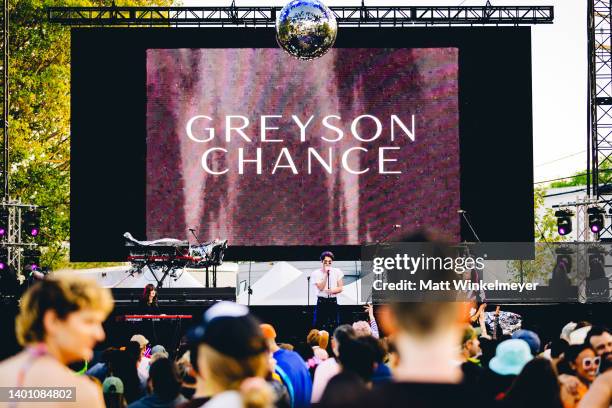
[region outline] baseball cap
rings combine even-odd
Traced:
[[[139,343],[140,347],[142,348],[146,346],[149,342],[147,338],[140,334],[136,334],[131,337],[130,341],[134,341],[138,343]]]
[[[530,348],[531,352],[534,356],[538,354],[540,349],[541,343],[539,336],[535,332],[528,330],[521,329],[513,333],[512,336],[513,339],[519,339],[523,340],[527,342]]]
[[[102,386],[104,394],[124,394],[124,386],[120,378],[112,376],[105,378]]]
[[[570,335],[575,329],[577,325],[577,323],[573,322],[569,322],[563,327],[561,332],[560,337],[561,338],[565,340],[569,343],[570,341]]]
[[[151,348],[151,355],[161,352],[162,353],[168,353],[163,345],[156,345]]]
[[[578,345],[583,344],[592,326],[585,326],[578,329],[572,331],[569,335],[569,344],[572,345]]]
[[[257,355],[268,350],[268,348],[257,319],[250,314],[246,306],[225,301],[217,303],[206,311],[203,316],[202,324],[196,326],[187,333],[187,341],[192,344],[205,343],[220,353],[236,359],[243,359]]]

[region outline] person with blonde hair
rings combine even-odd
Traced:
[[[329,334],[325,331],[320,331],[316,329],[312,329],[307,336],[307,343],[312,349],[315,357],[320,361],[326,360],[329,356],[326,350],[327,345],[327,341],[324,340],[325,335],[329,340]],[[324,347],[321,347],[321,344],[324,344]]]
[[[188,334],[188,340],[193,345],[197,345],[197,370],[204,380],[202,394],[212,397],[202,406],[206,408],[266,408],[272,406],[273,392],[264,379],[269,371],[269,350],[256,318],[250,315],[247,307],[231,302],[219,302],[205,312],[202,324],[192,329]]]
[[[91,360],[94,346],[106,337],[102,325],[113,308],[113,299],[110,291],[99,286],[95,281],[76,276],[67,275],[57,278],[49,278],[36,283],[27,290],[20,302],[20,312],[16,319],[16,333],[18,341],[25,348],[22,352],[0,363],[0,387],[73,387],[75,400],[54,402],[53,407],[72,407],[101,408],[105,406],[101,388],[85,376],[78,376],[67,366],[75,361]],[[0,406],[12,407],[24,404],[13,404],[0,403]]]
[[[363,337],[372,336],[377,339],[380,339],[380,334],[374,313],[374,308],[372,304],[364,304],[364,310],[368,315],[368,321],[361,320],[353,323],[353,328],[357,337]]]
[[[318,348],[319,338],[319,330],[315,329],[311,329],[307,336],[307,343],[312,347],[317,346]]]
[[[323,361],[329,358],[329,353],[328,355],[327,349],[329,342],[330,337],[329,332],[325,330],[321,330],[320,332],[319,330],[319,343],[318,345],[320,350],[322,351],[318,357]],[[315,356],[317,353],[317,351],[315,351]]]
[[[363,337],[370,336],[372,335],[372,331],[370,326],[368,322],[361,320],[363,321],[357,321],[352,324],[352,326],[354,330],[357,337]]]

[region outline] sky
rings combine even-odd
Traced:
[[[587,2],[576,0],[490,0],[493,6],[543,5],[554,5],[554,24],[532,26],[533,149],[534,153],[534,182],[543,181],[571,175],[586,168],[587,112],[587,75],[588,69],[586,13]],[[404,1],[390,0],[378,1],[366,0],[366,6],[420,6],[424,5],[447,6],[483,6],[487,0],[437,0],[433,1],[415,0]],[[229,6],[232,0],[182,0],[183,6]],[[286,2],[275,0],[236,0],[237,6],[283,6]],[[360,5],[360,1],[330,0],[324,3],[330,6],[351,6]],[[521,165],[521,160],[517,159],[517,165]]]

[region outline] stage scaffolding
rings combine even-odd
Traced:
[[[46,9],[48,20],[53,23],[79,27],[118,26],[154,26],[169,27],[194,26],[274,27],[280,7],[242,7],[230,6],[228,7],[51,7]],[[492,6],[488,1],[484,6],[474,7],[437,7],[433,6],[419,7],[404,6],[398,7],[370,6],[330,7],[336,18],[339,26],[369,26],[384,27],[425,26],[444,25],[448,26],[501,25],[516,26],[520,25],[553,24],[554,10],[553,6]]]
[[[38,245],[34,239],[26,239],[22,230],[22,223],[25,212],[29,210],[35,210],[39,206],[23,203],[17,199],[10,197],[9,192],[9,114],[10,96],[8,87],[9,81],[9,13],[8,0],[2,0],[2,38],[0,42],[2,61],[0,86],[2,90],[2,165],[1,169],[2,177],[2,196],[0,200],[0,210],[6,217],[2,222],[0,228],[4,230],[0,237],[0,253],[4,257],[1,261],[3,269],[14,271],[21,282],[26,278],[23,274],[22,268],[24,261],[23,257],[24,251],[37,249]],[[6,288],[0,287],[0,296]]]
[[[587,188],[588,194],[594,197],[608,215],[612,207],[612,51],[611,30],[612,19],[611,0],[589,0],[587,17],[588,21],[588,51],[589,55],[588,68],[588,79],[589,93],[588,98],[590,130],[587,139],[587,150],[589,155],[587,163],[587,173],[591,175],[587,177]],[[612,227],[608,224],[601,232],[599,238],[604,240],[612,239]]]

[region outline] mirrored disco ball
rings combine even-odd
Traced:
[[[276,22],[277,40],[280,46],[291,55],[303,60],[315,59],[325,54],[334,44],[337,34],[337,22],[331,10],[318,0],[293,0],[283,7]]]

